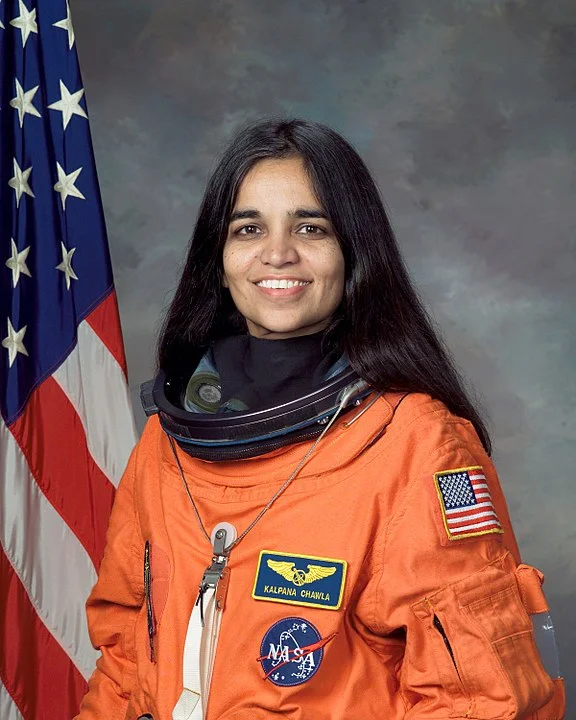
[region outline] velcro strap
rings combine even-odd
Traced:
[[[521,597],[528,614],[532,615],[549,611],[548,603],[542,589],[542,585],[544,581],[544,575],[538,570],[532,566],[521,564],[516,569],[516,576]]]

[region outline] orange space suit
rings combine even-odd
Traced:
[[[449,413],[443,404],[421,394],[387,394],[360,416],[352,412],[340,418],[296,479],[229,556],[230,578],[207,709],[207,720],[358,720],[538,719],[557,720],[564,717],[563,680],[550,678],[543,668],[534,639],[530,615],[547,611],[539,571],[521,563],[505,503],[493,464],[484,451],[471,424]],[[182,688],[182,655],[187,626],[202,574],[211,559],[211,547],[201,532],[158,417],[150,418],[119,488],[109,528],[107,546],[98,581],[87,604],[92,643],[103,652],[78,716],[80,720],[134,720],[147,713],[156,720],[169,720]],[[179,451],[182,468],[207,530],[225,520],[242,532],[295,468],[310,444],[302,442],[254,459],[213,463],[197,460]]]

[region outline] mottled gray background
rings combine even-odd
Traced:
[[[576,425],[575,337],[576,299],[576,2],[572,0],[216,0],[73,0],[72,6],[105,207],[133,394],[152,371],[155,330],[172,293],[206,179],[231,134],[247,121],[267,114],[298,116],[328,123],[349,138],[367,160],[380,184],[409,267],[457,359],[490,413],[497,463],[525,560],[539,566],[546,574],[570,694],[576,700],[576,630],[573,623],[576,569],[576,541],[574,480]]]

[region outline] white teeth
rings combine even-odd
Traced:
[[[261,287],[272,289],[286,289],[291,288],[295,286],[304,286],[310,283],[307,281],[298,281],[282,279],[271,279],[267,280],[258,281],[257,285]]]

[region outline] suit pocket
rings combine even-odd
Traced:
[[[411,607],[419,619],[437,631],[435,653],[439,675],[446,689],[460,705],[465,697],[468,701],[467,717],[483,720],[511,720],[533,713],[552,697],[554,690],[553,682],[544,669],[535,643],[533,626],[521,595],[516,569],[505,559],[446,587]],[[439,653],[443,644],[444,654]]]

